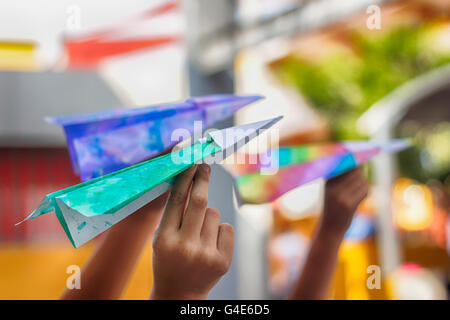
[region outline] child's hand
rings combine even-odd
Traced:
[[[321,228],[325,228],[327,232],[333,232],[334,234],[343,235],[350,225],[351,221],[356,210],[361,201],[368,195],[368,185],[366,180],[363,176],[360,168],[357,168],[339,176],[331,179],[327,181],[325,189],[325,194],[324,213],[321,222]]]
[[[173,187],[159,227],[156,233],[153,244],[153,261],[154,285],[151,296],[152,299],[206,299],[210,290],[228,270],[231,263],[233,251],[233,226],[226,224],[220,224],[220,213],[215,209],[207,208],[210,169],[208,165],[203,164],[191,168],[180,174]]]
[[[337,259],[338,251],[346,231],[360,202],[364,199],[368,192],[368,187],[367,182],[362,175],[361,170],[358,168],[327,181],[325,189],[325,198],[324,211],[314,237],[300,276],[291,295],[291,299],[327,299],[330,285],[333,275]]]

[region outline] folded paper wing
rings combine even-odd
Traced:
[[[247,155],[245,164],[228,167],[236,179],[236,186],[238,193],[238,200],[242,203],[252,203],[257,204],[269,202],[275,200],[287,192],[295,188],[319,178],[327,179],[341,174],[366,162],[381,152],[391,153],[402,150],[410,146],[410,140],[398,139],[385,142],[361,141],[350,141],[339,143],[322,144],[285,147],[270,150],[266,153],[257,155],[254,161],[250,160],[253,155]]]
[[[95,179],[48,194],[37,208],[23,221],[54,211],[57,217],[73,246],[77,248],[134,212],[169,189],[174,177],[196,163],[203,161],[209,163],[221,160],[232,153],[278,121],[280,117],[243,126],[232,127],[222,130],[210,132],[206,137],[186,148],[176,150],[169,154],[161,156]]]
[[[239,96],[228,94],[192,98],[180,103],[176,103],[129,109],[125,108],[80,115],[46,118],[47,121],[63,126],[74,171],[84,181],[125,168],[155,156],[172,147],[180,141],[176,140],[201,131],[231,116],[238,110],[248,104],[260,99],[260,96]],[[200,127],[195,126],[195,121],[201,121]]]

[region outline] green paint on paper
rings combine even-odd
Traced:
[[[86,221],[84,221],[77,227],[78,231],[81,231],[86,225]]]
[[[182,172],[200,160],[221,150],[219,146],[212,141],[194,144],[189,147],[171,153],[105,176],[86,186],[80,183],[79,188],[72,190],[58,197],[68,206],[73,209],[88,217],[115,212],[126,205],[135,200],[150,190]]]
[[[188,147],[138,164],[61,190],[46,195],[42,202],[32,214],[33,218],[48,212],[54,211],[65,232],[74,247],[76,247],[68,226],[59,207],[56,203],[56,199],[63,201],[67,206],[77,211],[84,216],[89,217],[115,212],[146,193],[163,182],[172,183],[174,178],[194,164],[209,156],[222,150],[212,139],[201,143],[196,143]],[[88,223],[82,222],[77,228],[79,233]],[[104,225],[110,227],[111,223],[107,221]]]

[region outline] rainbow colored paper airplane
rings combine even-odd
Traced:
[[[409,147],[411,142],[407,139],[395,139],[385,142],[363,141],[348,141],[344,142],[293,146],[270,150],[263,154],[246,154],[241,164],[235,164],[226,166],[235,178],[238,196],[241,203],[250,203],[257,204],[269,202],[275,200],[287,192],[295,188],[319,178],[327,179],[339,175],[368,161],[382,152],[391,153],[400,151]]]
[[[191,135],[211,127],[215,124],[231,116],[238,110],[246,105],[262,98],[261,96],[240,96],[228,94],[191,98],[183,102],[166,104],[139,108],[125,108],[78,115],[58,117],[46,117],[47,121],[63,126],[74,171],[84,181],[125,168],[155,156],[172,147],[179,142],[180,136],[173,136],[175,130],[180,129]],[[195,126],[195,121],[201,121],[200,129]]]

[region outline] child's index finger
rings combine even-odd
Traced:
[[[197,165],[193,165],[193,166],[178,175],[172,188],[167,203],[165,211],[161,220],[160,227],[162,229],[170,228],[177,229],[179,228],[183,215],[187,198],[192,181],[194,176],[197,169]]]
[[[186,211],[183,220],[181,228],[186,234],[191,235],[200,236],[200,234],[203,223],[208,202],[208,188],[211,168],[206,164],[200,164],[195,175]]]

